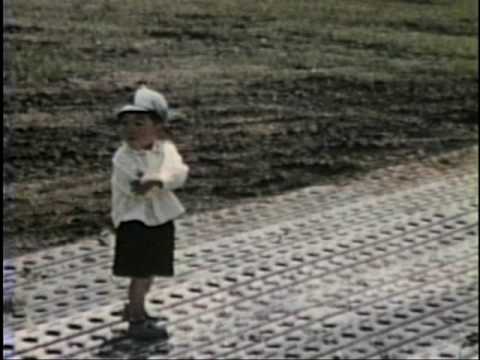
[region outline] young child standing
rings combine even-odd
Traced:
[[[168,334],[165,328],[156,325],[153,317],[149,316],[145,308],[145,298],[151,286],[154,276],[169,277],[174,276],[174,253],[175,231],[174,220],[186,211],[173,192],[185,183],[189,169],[184,163],[173,142],[167,139],[164,128],[169,119],[168,104],[162,95],[143,86],[136,91],[133,104],[124,106],[117,114],[117,119],[123,140],[123,144],[116,152],[113,158],[113,171],[111,180],[112,192],[112,218],[115,229],[115,251],[113,267],[113,275],[131,278],[128,294],[129,302],[124,311],[124,316],[129,323],[128,332],[131,337],[145,340],[167,338]]]

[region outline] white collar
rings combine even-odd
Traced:
[[[155,140],[153,144],[152,149],[148,150],[142,149],[140,150],[136,150],[130,147],[126,141],[123,142],[124,145],[127,150],[135,154],[145,154],[149,152],[162,152],[162,146],[164,142],[165,141],[159,140]]]

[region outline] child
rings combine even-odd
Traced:
[[[149,290],[154,276],[173,277],[175,227],[173,220],[186,211],[172,191],[182,186],[187,178],[189,168],[183,162],[174,144],[166,138],[163,126],[169,119],[168,104],[161,94],[142,86],[135,94],[134,104],[125,106],[116,114],[124,142],[113,157],[112,192],[112,216],[116,237],[113,274],[117,276],[130,277],[131,281],[128,293],[129,303],[125,308],[124,315],[129,322],[128,333],[135,338],[148,340],[169,337],[164,327],[157,327],[152,318],[145,310],[145,297]]]

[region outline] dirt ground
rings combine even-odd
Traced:
[[[165,94],[171,105],[183,111],[185,118],[171,125],[171,132],[192,172],[186,187],[177,193],[190,212],[211,210],[305,186],[342,181],[386,165],[420,159],[478,144],[478,75],[477,62],[478,8],[475,1],[320,1],[195,1],[35,1],[17,0],[13,5],[11,18],[4,27],[7,55],[4,92],[4,186],[4,236],[18,254],[67,243],[98,232],[109,225],[111,156],[119,144],[112,110],[128,101],[136,87],[143,82]]]

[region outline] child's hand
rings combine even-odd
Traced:
[[[157,180],[149,180],[142,182],[139,180],[135,180],[131,182],[131,191],[136,194],[142,195],[146,193],[154,187],[157,186],[161,188],[163,187],[163,183],[161,181]]]
[[[156,187],[163,188],[163,182],[160,180],[146,180],[141,183],[150,188]]]
[[[131,182],[131,190],[134,194],[141,195],[145,194],[147,192],[151,189],[151,184],[148,182],[140,182],[140,180],[135,180]]]

